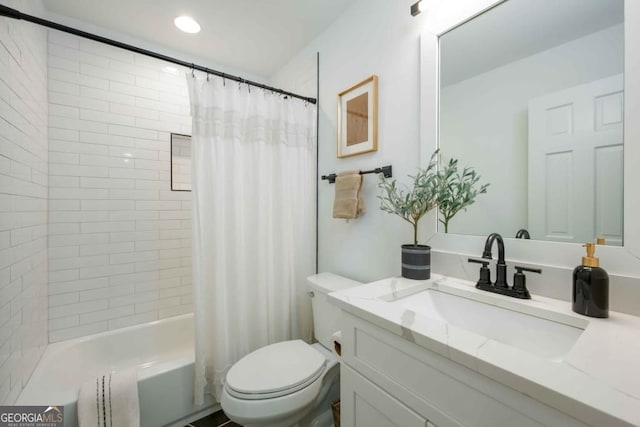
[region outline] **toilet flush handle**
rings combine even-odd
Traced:
[[[308,291],[307,293],[312,299],[315,295],[313,291]]]

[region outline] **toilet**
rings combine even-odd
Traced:
[[[231,367],[227,374],[220,402],[223,410],[231,421],[249,427],[290,427],[294,425],[320,427],[332,426],[330,403],[339,398],[339,361],[332,352],[332,335],[336,332],[340,310],[327,302],[328,293],[356,286],[361,283],[330,273],[321,273],[307,278],[309,293],[312,298],[312,305],[315,337],[319,342],[310,345],[301,340],[284,341],[260,348],[245,356]]]

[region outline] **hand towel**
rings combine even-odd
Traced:
[[[339,173],[336,178],[335,185],[335,196],[333,208],[333,218],[352,219],[356,218],[364,213],[364,203],[360,194],[363,181],[363,177],[358,170],[352,170]]]
[[[77,408],[79,424],[80,427],[140,427],[140,414],[137,381],[137,375],[135,369],[129,369],[118,372],[110,372],[84,384],[80,389]]]

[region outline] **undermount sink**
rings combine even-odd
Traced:
[[[379,298],[390,304],[405,310],[409,310],[419,315],[442,322],[487,338],[525,351],[553,361],[561,361],[565,355],[569,352],[582,333],[583,329],[477,301],[432,289],[428,289],[407,296]]]

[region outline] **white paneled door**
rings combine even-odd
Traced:
[[[532,99],[529,103],[529,127],[528,198],[529,230],[533,239],[539,239],[572,242],[592,241],[599,237],[605,237],[607,245],[622,245],[623,215],[623,75],[617,75]]]

